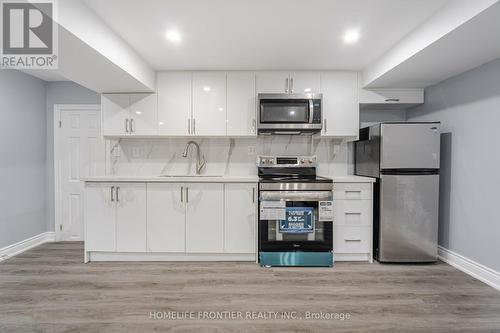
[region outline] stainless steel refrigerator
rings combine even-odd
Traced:
[[[375,259],[381,262],[432,262],[437,260],[438,215],[439,197],[440,130],[440,122],[421,122],[417,123],[382,123],[361,129],[359,140],[355,144],[355,175],[377,178],[374,196],[374,238],[373,242]]]

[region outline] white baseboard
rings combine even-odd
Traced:
[[[0,249],[0,262],[1,262],[11,257],[21,253],[44,243],[51,242],[55,242],[55,232],[45,232],[38,235],[29,238],[8,246],[4,247]]]
[[[440,246],[438,248],[438,253],[439,259],[458,269],[471,276],[487,284],[500,291],[500,272],[498,272],[450,250]]]
[[[106,252],[88,252],[87,260],[90,261],[251,261],[255,262],[256,258],[255,254],[210,253],[154,253],[150,252],[140,253]]]

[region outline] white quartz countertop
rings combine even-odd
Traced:
[[[198,183],[202,182],[209,183],[254,183],[258,182],[258,176],[213,176],[209,175],[193,176],[184,176],[178,175],[180,176],[102,176],[81,178],[81,180],[87,182],[165,182],[169,183],[180,182],[184,183],[189,182]]]
[[[344,176],[336,176],[332,177],[334,183],[374,183],[376,180],[376,178],[358,176],[354,175],[346,175]]]
[[[87,182],[166,182],[171,183],[176,182],[180,182],[184,183],[189,182],[226,183],[234,182],[239,183],[257,183],[259,179],[258,176],[215,176],[211,175],[191,176],[184,176],[178,175],[180,176],[100,176],[83,178],[80,180]],[[344,176],[337,176],[331,177],[335,183],[372,183],[377,180],[374,178],[357,176],[353,175],[346,175]]]

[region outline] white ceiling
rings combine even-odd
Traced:
[[[449,0],[211,0],[83,0],[102,20],[144,58],[155,70],[186,69],[337,69],[361,70],[381,56],[403,37],[422,23]],[[344,45],[342,38],[344,31],[354,28],[360,29],[361,37],[356,45]],[[165,30],[176,28],[182,34],[182,43],[174,46],[165,39]]]

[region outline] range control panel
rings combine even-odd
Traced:
[[[257,156],[257,166],[260,167],[316,167],[317,163],[317,156]]]

